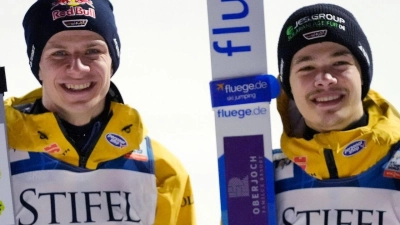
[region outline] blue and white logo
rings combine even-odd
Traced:
[[[366,141],[364,140],[361,140],[353,142],[346,146],[343,152],[343,155],[346,156],[352,156],[359,152],[366,147]]]
[[[123,148],[127,146],[127,141],[122,137],[116,134],[110,133],[109,132],[106,136],[107,141],[112,145],[118,148]]]
[[[270,102],[272,98],[276,98],[279,94],[280,90],[280,86],[278,80],[274,76],[270,75],[263,74],[261,75],[251,76],[227,79],[223,80],[217,80],[210,82],[210,86],[212,105],[214,107],[237,105],[244,104],[262,102]]]

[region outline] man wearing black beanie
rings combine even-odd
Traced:
[[[349,11],[339,6],[331,4],[316,4],[303,7],[292,13],[283,25],[278,44],[278,56],[279,76],[283,91],[277,100],[278,109],[283,123],[283,133],[281,137],[281,148],[274,153],[276,168],[276,185],[277,219],[279,224],[400,224],[400,115],[394,107],[376,92],[370,89],[373,71],[373,63],[370,45],[359,23]]]
[[[23,22],[29,62],[32,72],[42,86],[21,97],[13,97],[5,100],[5,110],[10,154],[13,196],[16,220],[18,224],[42,225],[47,224],[127,224],[190,225],[195,224],[194,201],[189,176],[182,164],[175,156],[160,144],[149,137],[138,112],[124,103],[118,89],[111,81],[119,66],[121,51],[121,45],[113,12],[113,7],[109,0],[38,0],[29,9],[25,15]]]

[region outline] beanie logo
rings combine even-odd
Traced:
[[[120,57],[120,49],[116,38],[113,39],[114,43],[118,58]]]
[[[360,42],[358,47],[363,54],[366,59],[367,62],[370,66],[370,61],[369,57],[367,53],[361,44]]]
[[[65,27],[69,28],[74,27],[85,27],[88,22],[88,20],[86,19],[78,19],[76,20],[63,20],[62,23],[63,23]]]
[[[284,60],[285,59],[281,58],[279,69],[279,73],[282,75],[283,75],[284,61]],[[281,82],[283,82],[283,76],[280,76]]]
[[[303,37],[307,39],[308,40],[316,39],[317,38],[321,38],[326,36],[328,31],[326,29],[324,30],[319,30],[310,32],[303,34]]]
[[[96,18],[95,12],[93,4],[91,0],[57,0],[54,4],[53,2],[52,11],[53,9],[52,14],[53,21],[61,18],[77,16],[86,16],[94,18]],[[70,8],[66,10],[57,9],[53,10],[55,8],[59,6],[69,6]],[[85,10],[82,6],[84,5],[88,5],[89,7]]]
[[[35,51],[35,47],[36,46],[32,45],[31,54],[30,52],[29,62],[31,68],[33,64],[33,62]]]
[[[81,5],[86,4],[94,8],[93,2],[90,0],[56,0],[52,5],[52,6],[51,10],[58,6],[77,6]]]
[[[298,34],[304,30],[308,28],[322,28],[324,27],[336,29],[340,29],[344,31],[346,30],[345,24],[345,20],[342,18],[336,15],[328,14],[324,13],[321,13],[317,14],[312,14],[314,15],[304,17],[296,21],[294,25],[291,25],[287,28],[286,33],[287,37],[289,41]]]

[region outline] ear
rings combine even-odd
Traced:
[[[43,80],[42,75],[40,68],[39,69],[38,74],[38,78],[41,82]]]

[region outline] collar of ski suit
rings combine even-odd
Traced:
[[[39,88],[20,98],[13,97],[5,100],[5,106],[8,140],[9,148],[23,151],[36,152],[46,152],[52,156],[76,166],[79,164],[79,157],[77,152],[71,144],[65,137],[57,117],[54,112],[49,112],[38,114],[30,114],[24,113],[14,107],[32,103],[37,99],[42,97],[42,90]],[[110,110],[112,111],[113,115],[98,140],[90,156],[86,165],[88,169],[95,169],[99,163],[128,154],[139,147],[147,132],[137,111],[123,104],[115,102],[111,102]],[[109,150],[113,148],[117,149],[114,152]]]
[[[334,162],[337,168],[339,177],[348,177],[360,174],[372,166],[386,155],[393,144],[397,143],[400,139],[400,116],[395,108],[375,91],[370,90],[367,96],[363,101],[363,105],[369,116],[368,125],[351,130],[341,131],[334,131],[315,134],[311,140],[306,140],[302,137],[305,126],[304,119],[300,114],[293,100],[289,99],[283,91],[277,99],[277,105],[281,118],[283,126],[283,131],[280,142],[282,151],[286,157],[300,166],[309,174],[319,179],[325,179],[330,178],[325,155],[326,150],[331,151]]]

